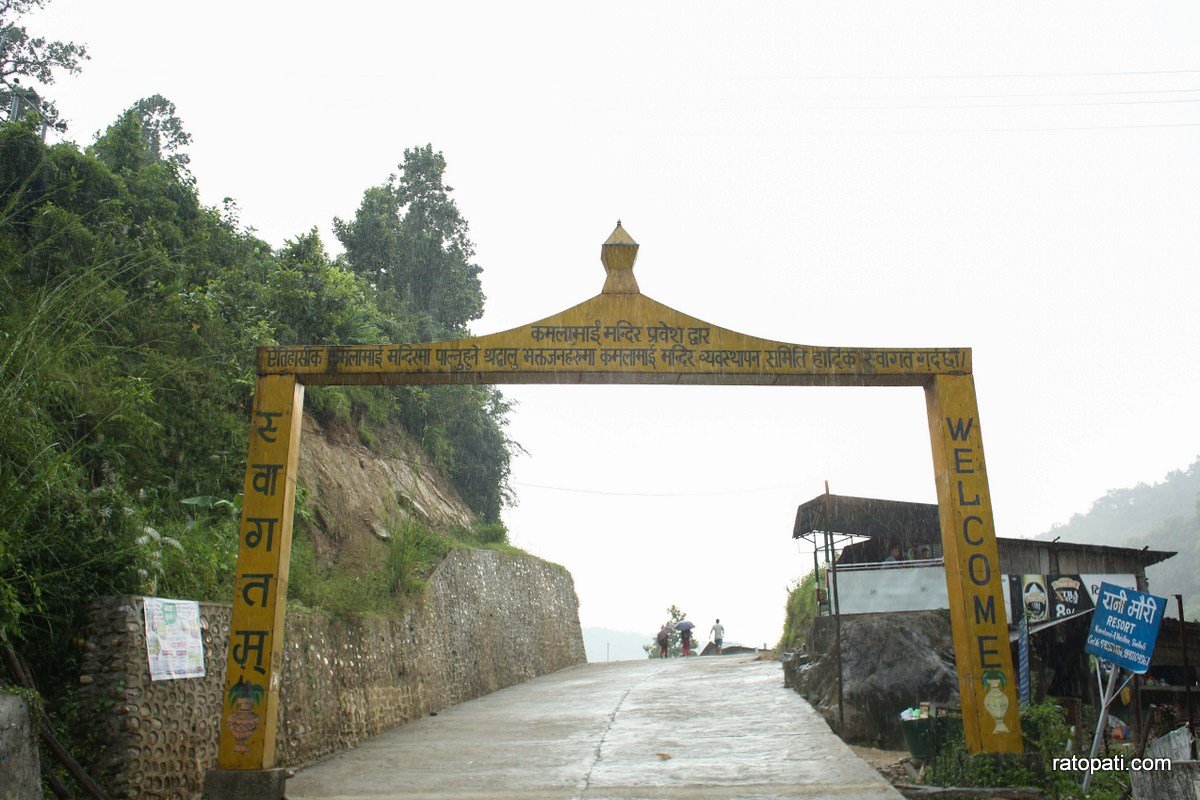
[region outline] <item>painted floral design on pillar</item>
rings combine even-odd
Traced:
[[[234,752],[246,753],[248,749],[246,743],[259,727],[260,719],[254,708],[259,704],[265,695],[265,687],[252,682],[244,682],[240,677],[238,682],[230,688],[228,695],[228,703],[234,710],[228,713],[225,718],[227,727],[235,739]]]
[[[1004,718],[1009,708],[1009,700],[1002,690],[1006,683],[1006,679],[1003,671],[986,671],[982,677],[983,684],[990,690],[985,694],[984,705],[989,714],[994,718],[995,722],[993,733],[1008,733],[1009,729],[1004,722]]]

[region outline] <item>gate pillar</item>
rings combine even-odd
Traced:
[[[267,785],[283,786],[282,777],[274,769],[286,598],[304,389],[295,375],[258,375],[255,390],[239,534],[234,597],[222,708],[217,773],[210,773],[205,785],[252,788],[257,795]]]
[[[1016,692],[993,517],[973,375],[936,375],[925,385],[953,639],[966,742],[969,752],[1020,752],[1022,748]]]

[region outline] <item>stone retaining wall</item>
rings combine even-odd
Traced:
[[[585,661],[573,581],[566,570],[531,557],[491,551],[454,550],[432,576],[416,608],[397,618],[334,619],[320,613],[288,610],[278,732],[279,765],[297,766],[342,749],[404,722],[471,698]],[[215,766],[230,617],[228,605],[201,603],[207,677],[202,679],[150,682],[141,598],[127,596],[102,599],[93,604],[82,680],[85,700],[109,744],[107,754],[90,771],[118,797],[190,799],[198,796],[205,771]]]

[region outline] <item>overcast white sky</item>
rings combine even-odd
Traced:
[[[1115,487],[1159,479],[1200,454],[1200,336],[1196,319],[1200,157],[1200,6],[1194,3],[754,3],[288,3],[55,0],[27,24],[38,33],[88,44],[92,57],[82,76],[62,79],[53,92],[81,144],[140,97],[159,92],[174,101],[193,139],[192,166],[206,203],[235,197],[247,223],[273,245],[315,225],[328,234],[333,216],[352,216],[364,189],[385,179],[409,147],[429,142],[444,152],[459,205],[472,226],[489,304],[477,334],[530,322],[597,294],[604,279],[598,249],[619,216],[642,247],[636,271],[643,293],[716,325],[804,345],[971,346],[999,535],[1035,536]],[[935,499],[923,396],[915,389],[509,387],[518,403],[510,433],[530,452],[514,464],[520,504],[505,515],[516,544],[572,570],[585,624],[651,633],[676,602],[705,630],[720,615],[731,641],[775,643],[780,633],[786,585],[812,564],[789,537],[796,505],[823,491],[931,502]]]

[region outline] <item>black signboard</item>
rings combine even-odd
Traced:
[[[1064,618],[1092,610],[1094,606],[1090,590],[1083,576],[1077,574],[1053,575],[1039,575],[1008,575],[1010,600],[1010,621],[1014,624],[1023,617],[1032,623]]]

